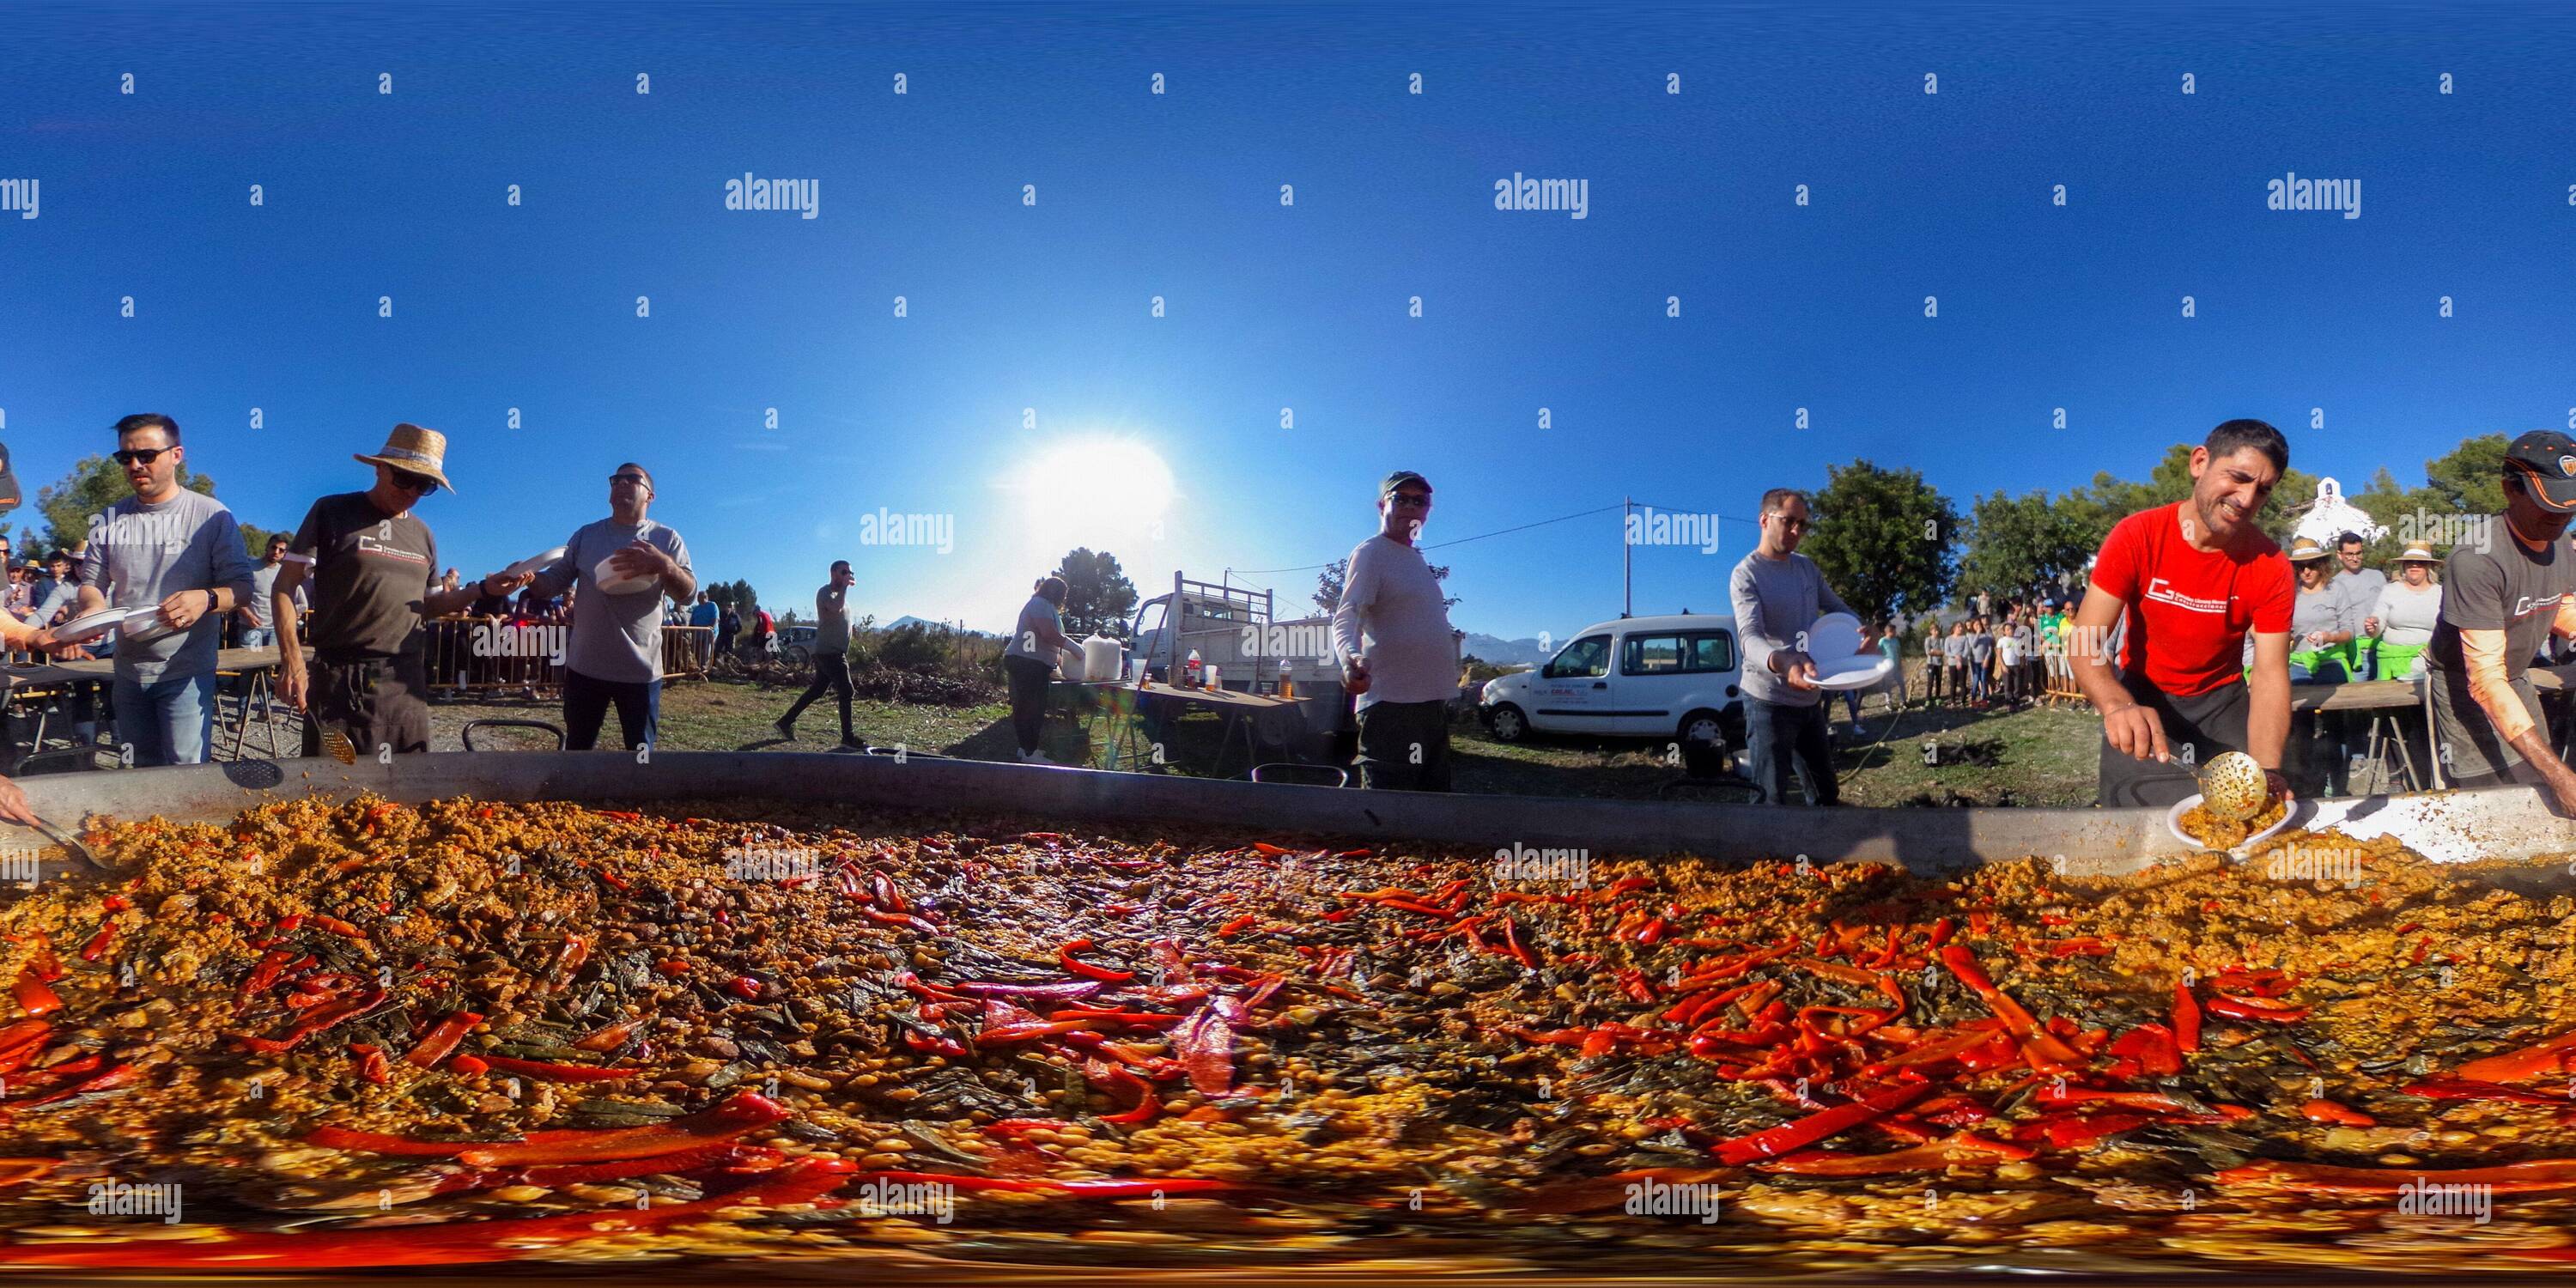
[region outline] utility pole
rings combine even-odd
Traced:
[[[1633,509],[1633,496],[1623,498],[1623,518],[1621,528],[1621,539],[1623,550],[1623,620],[1633,615],[1633,577],[1632,573],[1633,543],[1629,539],[1629,522]]]

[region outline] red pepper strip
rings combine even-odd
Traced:
[[[1824,978],[1869,987],[1876,987],[1880,978],[1878,973],[1866,969],[1823,961],[1812,957],[1799,957],[1791,960],[1791,964],[1801,967]]]
[[[740,1091],[727,1100],[705,1110],[659,1125],[567,1134],[568,1138],[497,1144],[478,1144],[457,1156],[467,1165],[484,1167],[525,1164],[590,1162],[653,1157],[678,1153],[715,1141],[728,1140],[790,1118],[790,1111],[756,1092]]]
[[[2107,956],[2113,950],[2097,937],[2087,936],[2057,941],[2051,947],[2052,956],[2062,958],[2079,955],[2092,956]]]
[[[1275,857],[1288,855],[1295,852],[1288,849],[1272,844],[1261,842],[1255,842],[1252,848],[1261,855]]]
[[[591,1164],[546,1166],[526,1169],[518,1178],[522,1183],[547,1186],[567,1186],[658,1174],[682,1174],[719,1169],[740,1171],[767,1170],[781,1165],[787,1157],[782,1151],[764,1146],[721,1143],[668,1155]]]
[[[1070,981],[1037,985],[971,982],[951,986],[956,993],[977,998],[1013,998],[1080,999],[1102,991],[1105,983],[1098,981]]]
[[[1636,942],[1645,946],[1651,946],[1660,942],[1671,927],[1669,921],[1662,917],[1655,917],[1648,921],[1637,934]]]
[[[2188,984],[2178,981],[2176,986],[2173,1030],[2177,1048],[2182,1054],[2196,1053],[2200,1050],[2201,1012]]]
[[[0,1187],[13,1186],[42,1178],[60,1166],[64,1160],[38,1157],[0,1158]]]
[[[61,1009],[62,1001],[43,979],[39,978],[32,967],[23,970],[13,986],[13,998],[29,1017],[37,1017]]]
[[[75,1097],[132,1085],[141,1080],[141,1071],[131,1064],[118,1064],[87,1080],[30,1100],[12,1102],[12,1107],[23,1108],[47,1104]]]
[[[1378,899],[1379,906],[1409,912],[1445,921],[1453,918],[1453,914],[1443,909],[1419,902],[1397,898]]]
[[[1246,913],[1229,920],[1219,927],[1215,933],[1218,938],[1229,938],[1254,924],[1257,920],[1256,914]]]
[[[379,1085],[390,1084],[391,1076],[389,1062],[381,1049],[367,1044],[351,1044],[350,1051],[359,1057],[361,1076],[368,1082]]]
[[[1076,1019],[1054,1022],[1041,1021],[1036,1023],[987,1027],[976,1035],[977,1044],[984,1046],[1005,1045],[1053,1037],[1091,1028],[1100,1021],[1090,1019]]]
[[[466,1150],[484,1146],[517,1143],[513,1141],[472,1141],[436,1142],[325,1125],[314,1128],[303,1137],[304,1143],[319,1147],[400,1157],[454,1157]]]
[[[505,1073],[554,1081],[581,1083],[619,1080],[638,1076],[644,1072],[641,1068],[622,1068],[575,1065],[520,1059],[495,1055],[481,1057],[492,1067]]]
[[[303,914],[289,914],[279,918],[274,926],[275,930],[281,934],[290,934],[299,929],[305,918]]]
[[[1539,961],[1533,952],[1518,940],[1515,921],[1509,917],[1503,917],[1501,923],[1507,952],[1526,968],[1536,970],[1539,966]]]
[[[316,926],[331,933],[354,939],[368,939],[368,932],[347,921],[334,917],[316,914],[311,919]]]
[[[43,1051],[50,1040],[53,1026],[45,1020],[31,1019],[18,1022],[0,1030],[0,1074],[13,1072]]]
[[[2115,1062],[2114,1071],[2126,1075],[2170,1076],[2181,1072],[2181,1063],[2173,1033],[2161,1025],[2143,1024],[2111,1043],[2108,1051],[2120,1062],[2125,1062],[2132,1072],[2122,1072],[2122,1064]]]
[[[2158,1122],[2154,1115],[2129,1112],[2113,1112],[2091,1115],[2064,1113],[2048,1116],[2022,1124],[2014,1130],[2015,1139],[2023,1142],[2042,1141],[2057,1150],[2074,1150],[2087,1147],[2105,1138]]]
[[[1172,1035],[1172,1045],[1188,1072],[1193,1089],[1213,1099],[1224,1096],[1233,1087],[1233,1024],[1245,1018],[1241,1004],[1232,998],[1215,997],[1186,1019]]]
[[[2301,1113],[2308,1121],[2359,1127],[2376,1126],[2375,1120],[2368,1115],[2333,1101],[2324,1099],[2311,1099],[2302,1106]]]
[[[1938,1169],[1978,1160],[2017,1161],[2034,1157],[2035,1150],[1961,1131],[1935,1142],[1891,1153],[1863,1154],[1826,1151],[1804,1151],[1754,1165],[1758,1171],[1806,1176],[1853,1177]]]
[[[1092,948],[1094,942],[1086,937],[1068,942],[1059,949],[1059,964],[1068,973],[1099,981],[1114,983],[1132,982],[1136,976],[1131,972],[1111,969],[1078,961],[1071,954]]]
[[[244,980],[241,989],[244,996],[267,989],[274,984],[294,954],[290,950],[274,949],[265,953],[261,960]]]
[[[881,912],[873,908],[862,907],[858,910],[870,921],[882,925],[907,927],[931,934],[937,934],[939,928],[915,914],[893,914]]]
[[[1964,946],[1953,944],[1940,949],[1941,960],[1959,980],[1981,996],[2014,1036],[2029,1044],[2037,1054],[2058,1065],[2080,1068],[2085,1062],[2084,1057],[2060,1039],[2040,1027],[2027,1010],[1994,984],[1971,951]]]
[[[380,1008],[390,999],[381,988],[373,988],[359,998],[316,1006],[307,1016],[292,1027],[284,1039],[269,1039],[238,1034],[236,1039],[249,1049],[268,1054],[280,1054],[293,1049],[307,1037],[350,1019],[357,1018]]]
[[[452,1051],[465,1034],[484,1019],[479,1013],[460,1011],[448,1015],[436,1024],[405,1057],[406,1062],[423,1069],[433,1068]]]
[[[449,1071],[461,1076],[478,1076],[488,1071],[490,1066],[486,1060],[469,1054],[457,1054],[448,1063]]]
[[[1642,877],[1630,877],[1621,879],[1604,888],[1600,896],[1605,899],[1614,899],[1633,890],[1649,888],[1655,884],[1654,879]]]
[[[2222,972],[2212,979],[2213,989],[2229,993],[2274,998],[2288,991],[2295,982],[2278,969],[2264,968],[2253,970],[2236,969]]]
[[[1713,1150],[1721,1162],[1737,1166],[1784,1155],[1905,1107],[1929,1092],[1929,1085],[1909,1085],[1882,1090],[1861,1099],[1773,1127],[1718,1143]]]
[[[1088,1027],[1104,1024],[1121,1024],[1139,1027],[1160,1028],[1180,1023],[1185,1017],[1171,1014],[1077,1008],[1057,1011],[1045,1018],[1050,1022],[1070,1021],[1079,1027]]]
[[[2270,1182],[2311,1192],[2375,1194],[2395,1194],[2404,1186],[2421,1187],[2434,1184],[2476,1184],[2490,1187],[2494,1192],[2523,1193],[2576,1188],[2576,1159],[2542,1160],[2482,1168],[2431,1170],[2415,1167],[2369,1168],[2264,1160],[2216,1174],[2220,1185]]]
[[[876,903],[887,912],[901,914],[910,911],[890,877],[881,872],[870,874],[871,887]]]
[[[2454,1072],[2459,1078],[2492,1082],[2512,1082],[2535,1078],[2565,1070],[2576,1057],[2576,1030],[2519,1051],[2487,1057],[2460,1066]]]
[[[576,1049],[595,1052],[610,1051],[622,1046],[638,1031],[648,1023],[649,1017],[640,1017],[604,1026],[570,1044]]]
[[[2309,1008],[2259,1003],[2253,999],[2216,995],[2206,1005],[2208,1011],[2228,1018],[2283,1023],[2295,1022],[2309,1015]]]
[[[726,990],[739,997],[749,1000],[757,1001],[762,996],[762,986],[759,981],[749,976],[737,976],[726,983]]]
[[[552,1249],[626,1231],[656,1231],[722,1219],[726,1210],[747,1206],[808,1204],[824,1197],[847,1181],[854,1166],[846,1160],[805,1158],[792,1163],[747,1186],[716,1197],[651,1209],[610,1208],[545,1217],[459,1222],[434,1227],[412,1226],[359,1229],[323,1234],[245,1234],[196,1243],[136,1242],[9,1247],[12,1264],[158,1269],[202,1265],[223,1268],[351,1268],[465,1264],[534,1259]]]
[[[2449,1077],[2441,1077],[2422,1081],[2401,1089],[2401,1094],[2430,1099],[2453,1100],[2490,1100],[2565,1108],[2571,1103],[2568,1098],[2487,1082]]]
[[[80,955],[84,961],[97,961],[102,954],[106,952],[112,942],[118,927],[116,922],[110,921],[103,924],[101,928],[82,950]]]

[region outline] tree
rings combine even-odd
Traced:
[[[1066,581],[1068,590],[1061,612],[1065,633],[1076,638],[1093,634],[1124,636],[1127,618],[1137,603],[1137,592],[1112,554],[1077,548],[1068,553],[1053,574]]]
[[[1800,549],[1814,559],[1828,584],[1867,621],[1874,622],[1900,609],[1910,615],[1932,611],[1944,602],[1956,576],[1950,544],[1962,525],[1954,504],[1926,483],[1919,471],[1881,469],[1863,458],[1843,466],[1828,466],[1828,484],[1811,499],[1818,523]]]
[[[2034,491],[2016,499],[1999,492],[1974,502],[1967,553],[1961,562],[1958,589],[1965,596],[1983,592],[1999,600],[2022,598],[2047,585],[2069,586],[2084,572],[2099,543],[2088,538],[2089,526],[2074,506],[2052,505],[2045,491]]]
[[[1318,584],[1312,598],[1321,614],[1329,616],[1337,611],[1346,583],[1348,558],[1333,560],[1318,573]]]
[[[35,505],[47,524],[46,549],[71,549],[85,540],[91,518],[132,495],[132,488],[123,471],[109,456],[94,455],[82,458],[62,480],[39,490]],[[279,532],[242,522],[235,516],[247,551],[255,561],[263,557],[268,540],[272,535],[294,536],[291,529]],[[215,495],[216,485],[211,476],[192,472],[182,465],[177,479],[181,487],[208,496]],[[21,527],[20,547],[33,547],[32,533]]]

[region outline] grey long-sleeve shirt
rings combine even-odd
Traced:
[[[1778,650],[1799,648],[1801,637],[1824,612],[1852,612],[1823,581],[1820,571],[1811,559],[1793,552],[1782,559],[1767,559],[1756,550],[1737,564],[1730,579],[1730,598],[1743,654],[1742,688],[1749,697],[1779,705],[1812,706],[1821,701],[1823,691],[1792,688],[1768,667],[1770,655]]]

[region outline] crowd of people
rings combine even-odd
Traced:
[[[2123,518],[2102,545],[2074,611],[2045,596],[1921,625],[1929,702],[2025,704],[2053,686],[2079,690],[2102,716],[2098,796],[2104,806],[2168,806],[2193,791],[2196,767],[2223,751],[2244,751],[2277,780],[2294,750],[2339,787],[2350,730],[2331,712],[2292,741],[2291,685],[2382,678],[2428,680],[2432,744],[2454,786],[2531,783],[2576,812],[2576,774],[2553,753],[2527,669],[2576,628],[2576,563],[2564,534],[2576,509],[2576,439],[2544,429],[2514,439],[2503,462],[2502,538],[2434,552],[2412,544],[2395,560],[2396,578],[2370,568],[2358,533],[2281,550],[2256,521],[2290,460],[2285,436],[2260,420],[2223,422],[2190,454],[2191,496]],[[650,748],[657,735],[665,621],[709,627],[707,661],[748,626],[764,648],[775,629],[765,610],[747,624],[699,587],[680,533],[649,518],[656,483],[642,464],[620,463],[608,478],[608,515],[577,528],[551,563],[470,582],[438,566],[434,536],[415,508],[449,484],[442,434],[402,423],[377,453],[353,455],[374,473],[370,487],[317,499],[292,537],[278,536],[254,564],[224,504],[177,485],[186,450],[171,418],[144,413],[117,422],[115,456],[134,492],[94,518],[83,546],[11,564],[0,646],[84,657],[55,627],[107,607],[155,612],[150,627],[119,632],[112,687],[116,739],[140,766],[205,760],[214,717],[215,651],[231,620],[241,642],[280,647],[278,693],[304,713],[306,755],[334,730],[360,749],[418,753],[429,745],[421,642],[426,622],[455,612],[568,625],[561,685],[568,748],[592,749],[612,709],[626,748]],[[1379,486],[1377,532],[1352,551],[1332,633],[1359,726],[1357,765],[1364,788],[1449,789],[1448,706],[1456,691],[1457,645],[1441,587],[1416,544],[1433,502],[1423,475],[1397,470]],[[1838,803],[1822,689],[1806,637],[1821,615],[1851,611],[1798,546],[1817,521],[1802,493],[1774,488],[1762,498],[1760,543],[1732,570],[1730,593],[1742,655],[1746,763],[1766,802]],[[1075,645],[1061,630],[1062,579],[1042,578],[1023,609],[1004,656],[1021,760],[1037,760],[1048,673]],[[776,723],[784,739],[814,701],[835,696],[844,746],[864,746],[852,725],[846,560],[817,592],[813,683]],[[1868,627],[1861,646],[1897,658],[1900,629],[1885,619]],[[0,779],[0,816],[24,813],[24,797]]]

